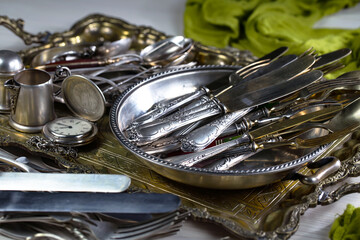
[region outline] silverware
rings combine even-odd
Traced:
[[[238,84],[240,80],[230,77],[225,83],[223,78],[214,81],[205,87],[203,87],[197,91],[193,93],[189,94],[173,99],[163,102],[155,104],[149,111],[135,119],[132,124],[132,126],[146,123],[151,122],[171,112],[204,95],[208,95],[214,91],[221,91],[224,85],[233,84]],[[231,75],[237,75],[248,74],[254,71],[257,71],[260,67],[268,65],[272,61],[283,55],[288,49],[287,47],[281,47],[256,60],[252,63],[236,71]],[[293,56],[287,57],[278,62],[273,64],[260,73],[256,73],[257,77],[277,68],[286,65],[297,58],[294,54]],[[180,110],[181,111],[185,111],[202,104],[204,100],[200,99],[199,101],[193,102]]]
[[[7,213],[2,215],[1,222],[0,234],[15,239],[42,239],[46,238],[57,239],[86,239],[90,240],[94,239],[149,239],[162,237],[171,235],[177,232],[180,228],[184,220],[189,216],[188,212],[181,213],[177,211],[151,217],[151,219],[134,221],[132,220],[126,220],[108,215],[99,213],[93,213],[89,214],[83,213],[17,213]],[[21,230],[14,228],[15,224],[21,226]]]
[[[239,114],[239,111],[234,111],[223,116],[201,127],[196,129],[183,137],[181,140],[182,144],[181,149],[185,152],[192,152],[202,150],[209,145],[226,129],[237,120],[244,116]],[[296,77],[291,80],[280,83],[267,88],[251,92],[246,92],[242,95],[243,101],[250,105],[251,100],[253,105],[260,105],[280,98],[299,90],[308,85],[316,81],[322,77],[322,72],[317,70]],[[237,99],[233,99],[233,101],[237,101]]]
[[[238,122],[231,125],[219,135],[219,138],[236,134],[241,134],[246,132],[250,130],[254,127],[259,127],[276,121],[280,121],[283,119],[293,118],[294,117],[316,111],[325,107],[333,105],[341,105],[340,103],[333,101],[322,101],[324,102],[308,103],[308,102],[291,107],[282,111],[270,114],[265,113],[270,116],[258,120],[257,113],[261,111],[268,111],[265,107],[247,114]],[[149,154],[159,154],[168,153],[174,151],[180,150],[181,144],[181,139],[183,134],[179,135],[172,135],[168,137],[157,140],[147,145],[140,147],[143,151]]]
[[[117,193],[122,192],[127,190],[131,182],[130,178],[124,175],[112,174],[83,174],[61,173],[42,173],[30,172],[26,173],[12,172],[0,172],[0,191],[44,191],[67,192],[94,192]]]
[[[345,132],[358,125],[360,121],[360,116],[357,111],[360,107],[360,100],[356,99],[349,104],[345,107],[332,118],[329,122],[325,124],[319,123],[311,123],[307,122],[296,127],[290,130],[290,132],[301,132],[316,128],[323,128],[332,132],[339,132],[336,134],[344,134],[341,131]],[[275,147],[275,143],[262,143],[265,145],[261,146],[252,143],[248,145],[244,145],[240,148],[234,149],[233,156],[228,156],[223,159],[214,162],[206,167],[215,170],[227,170],[233,167],[245,159],[257,153],[266,147]],[[319,139],[313,138],[316,140],[308,140],[307,143],[303,141],[299,140],[299,142],[305,146],[309,146],[312,144],[320,144],[321,138]],[[279,135],[290,133],[288,132],[283,132]],[[326,141],[326,137],[325,136],[323,140]],[[333,137],[337,137],[334,134]]]
[[[352,50],[348,48],[344,48],[325,54],[321,55],[317,57],[317,60],[312,67],[315,69],[320,69],[320,68],[330,64],[334,63],[347,56],[351,54]]]
[[[171,194],[145,193],[113,193],[65,192],[34,192],[12,191],[0,191],[0,210],[3,212],[45,212],[49,213],[56,212],[60,213],[67,212],[101,213],[109,213],[144,214],[149,213],[149,214],[173,212],[179,208],[180,204],[180,198]]]
[[[275,147],[290,146],[296,148],[310,148],[317,147],[322,145],[327,144],[347,135],[359,129],[360,125],[359,123],[356,123],[341,130],[336,131],[325,136],[309,139],[296,138],[293,140],[282,140],[278,142],[270,142],[262,143],[256,147],[255,146],[254,151],[258,149],[267,149]]]
[[[111,42],[105,42],[100,46],[96,47],[95,52],[96,55],[103,57],[112,57],[116,56],[120,54],[124,54],[125,52],[129,50],[130,46],[131,46],[132,40],[131,38],[121,38],[121,39]]]
[[[273,88],[274,84],[286,83],[288,80],[293,78],[305,71],[314,63],[314,57],[308,55],[296,60],[289,64],[279,69],[234,87],[229,87],[204,104],[174,116],[174,118],[156,123],[152,122],[147,125],[145,124],[128,129],[127,133],[131,141],[145,143],[153,141],[167,135],[172,132],[184,126],[196,121],[220,114],[223,112],[231,112],[229,116],[224,116],[231,121],[226,121],[227,124],[232,121],[235,121],[244,115],[253,107],[283,96],[284,93],[278,94],[279,87]],[[271,87],[272,91],[268,91]]]
[[[173,163],[182,165],[187,166],[192,166],[202,161],[226,150],[240,145],[246,143],[252,142],[252,141],[281,131],[301,124],[324,115],[328,115],[334,112],[340,111],[342,108],[342,106],[329,106],[327,108],[304,115],[299,116],[295,118],[290,119],[286,119],[282,121],[269,124],[251,131],[240,136],[232,140],[218,145],[213,147],[208,148],[198,152],[175,156],[164,159]]]
[[[144,222],[140,222],[135,224],[129,224],[122,226],[121,222],[111,219],[107,221],[100,214],[100,220],[96,221],[94,225],[89,225],[93,235],[97,239],[147,239],[158,238],[158,237],[171,235],[179,230],[183,222],[189,214],[187,213],[172,212],[164,215],[159,216]]]
[[[339,76],[338,78],[329,80],[325,80],[312,84],[289,97],[279,104],[272,107],[272,109],[267,111],[279,111],[284,108],[294,105],[296,105],[302,102],[307,101],[316,102],[321,101],[327,98],[333,91],[345,89],[344,90],[360,90],[360,75],[358,71],[353,71],[355,72],[350,72],[343,76]]]

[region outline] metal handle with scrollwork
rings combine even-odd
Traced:
[[[214,171],[223,171],[228,170],[235,166],[246,159],[257,153],[257,151],[248,152],[247,150],[251,149],[253,143],[248,145],[247,144],[240,147],[238,148],[242,148],[244,149],[243,153],[238,153],[234,155],[228,156],[214,162],[209,165],[205,166],[205,168]],[[261,151],[261,150],[262,149],[258,150]]]
[[[163,119],[157,119],[160,121],[149,122],[151,123],[131,127],[126,130],[126,133],[130,141],[136,142],[139,146],[147,144],[167,135],[187,125],[222,113],[222,108],[214,101],[210,101],[203,105],[204,106],[198,106],[205,109],[198,112],[197,108],[193,108],[188,111],[178,113],[171,118]]]
[[[247,143],[251,141],[251,137],[247,134],[243,134],[242,136],[238,138],[231,141],[220,144],[213,147],[210,147],[201,151],[187,154],[181,155],[165,158],[166,161],[177,164],[190,167],[222,152],[239,145],[245,143]]]
[[[205,89],[201,89],[193,93],[185,95],[180,97],[156,104],[147,112],[134,120],[133,125],[143,124],[151,122],[170,113],[178,108],[203,95],[206,93]],[[185,107],[181,110],[179,111],[185,111],[192,108],[198,106],[196,105],[187,108]]]
[[[0,16],[0,25],[4,26],[10,30],[22,39],[26,45],[30,45],[35,43],[42,44],[46,43],[51,33],[47,32],[39,33],[35,35],[24,31],[24,21],[21,19],[10,19],[9,17],[5,16]]]
[[[182,144],[181,149],[185,152],[192,152],[201,150],[208,146],[225,130],[236,121],[248,113],[253,108],[248,108],[236,111],[226,114],[219,118],[218,118],[211,122],[201,127],[196,129],[185,136],[181,140]]]

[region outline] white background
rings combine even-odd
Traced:
[[[132,24],[150,26],[169,35],[183,35],[183,15],[185,7],[185,0],[136,0],[129,1],[119,0],[65,0],[61,1],[49,0],[0,0],[0,15],[5,15],[15,19],[22,18],[25,22],[24,30],[28,32],[35,34],[39,32],[50,31],[51,33],[67,31],[75,22],[90,14],[97,13],[103,14],[122,19]],[[308,210],[301,219],[299,228],[295,235],[291,237],[292,240],[313,239],[326,239],[332,222],[337,214],[342,214],[348,202],[360,208],[360,194],[351,194],[343,198],[339,201],[330,205]],[[190,239],[202,239],[206,240],[219,239],[230,239],[225,231],[221,228],[211,224],[192,222],[194,221],[188,220],[176,235],[166,238],[171,240]],[[325,27],[356,28],[360,27],[360,4],[352,9],[348,9],[321,20],[316,25],[316,27]],[[6,49],[16,51],[27,48],[19,38],[7,29],[0,26],[0,49]]]

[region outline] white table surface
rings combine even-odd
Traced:
[[[75,22],[90,14],[98,13],[120,18],[132,24],[151,26],[156,29],[171,35],[183,35],[183,14],[186,0],[134,0],[130,1],[120,0],[65,0],[61,1],[49,0],[0,0],[0,15],[5,15],[14,19],[22,18],[25,22],[24,30],[28,32],[35,34],[39,32],[50,31],[51,33],[67,31]],[[292,240],[315,239],[328,239],[328,233],[333,220],[337,214],[342,214],[348,203],[350,203],[357,207],[360,207],[360,195],[356,193],[344,197],[337,202],[327,206],[319,206],[313,209],[310,209],[301,217],[299,229],[291,238]],[[231,239],[226,231],[219,227],[212,224],[204,223],[200,223],[189,220],[184,223],[180,231],[175,235],[164,239],[178,240],[183,239],[196,239],[200,240],[225,239]],[[320,20],[316,25],[318,27],[329,27],[356,28],[360,27],[360,4],[354,8],[345,10]],[[24,44],[19,38],[7,29],[0,27],[0,49],[6,49],[16,51],[29,47]],[[354,181],[359,183],[360,179],[354,179]]]

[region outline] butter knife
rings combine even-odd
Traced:
[[[130,185],[131,179],[125,175],[113,174],[84,174],[62,173],[51,173],[19,172],[0,172],[0,191],[39,191],[62,192],[94,192],[117,193],[126,191]]]

